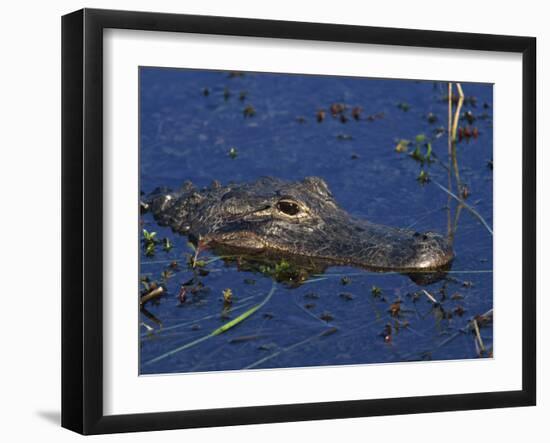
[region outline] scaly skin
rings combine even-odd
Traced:
[[[434,232],[420,233],[416,231],[385,226],[353,218],[337,204],[324,181],[317,177],[309,177],[299,182],[288,182],[268,176],[251,183],[222,185],[215,181],[210,187],[200,190],[187,182],[179,191],[157,190],[151,195],[146,204],[159,224],[171,227],[176,232],[188,235],[192,241],[213,247],[235,248],[253,253],[272,253],[321,260],[332,264],[353,265],[375,270],[399,272],[433,270],[448,267],[453,258],[452,248],[446,238]]]

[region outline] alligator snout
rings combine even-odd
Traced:
[[[372,269],[404,272],[415,271],[435,270],[448,266],[454,257],[452,246],[446,238],[435,232],[420,232],[371,223],[367,221],[350,218],[334,228],[336,234],[331,237],[338,240],[329,242],[328,250],[332,251],[332,259],[337,258],[340,262]]]
[[[417,250],[415,260],[411,263],[411,267],[415,269],[435,269],[444,267],[450,263],[454,257],[453,251],[449,241],[444,237],[439,234],[432,232],[420,233],[416,232],[412,235],[415,240],[414,248]]]

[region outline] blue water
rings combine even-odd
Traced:
[[[447,83],[439,82],[253,73],[238,75],[214,71],[140,68],[140,188],[145,194],[158,186],[178,187],[187,179],[201,188],[218,179],[221,183],[250,181],[266,175],[297,181],[307,176],[322,176],[340,205],[353,215],[378,223],[447,233],[449,196],[434,183],[447,186],[447,133],[437,137],[437,128],[447,128]],[[493,308],[492,235],[468,210],[462,209],[457,220],[454,246],[456,258],[446,279],[422,287],[400,274],[378,274],[355,268],[335,267],[297,287],[273,282],[269,276],[237,269],[236,265],[215,259],[206,265],[207,274],[198,278],[205,285],[179,302],[180,285],[194,277],[186,262],[192,252],[185,238],[157,225],[148,213],[142,217],[140,229],[156,233],[158,239],[169,238],[174,247],[167,253],[158,245],[154,257],[141,256],[140,275],[162,284],[167,289],[161,299],[146,304],[139,323],[141,374],[310,366],[478,358],[475,336],[467,330],[468,320]],[[492,226],[493,217],[492,172],[487,163],[492,159],[492,85],[462,83],[467,98],[463,111],[471,111],[477,119],[470,125],[462,119],[459,126],[479,129],[478,137],[465,138],[457,145],[460,176],[471,192],[466,201]],[[399,139],[414,141],[420,133],[430,138],[434,155],[441,160],[423,166],[432,181],[423,185],[417,179],[422,166],[408,155],[394,150]],[[257,312],[223,334],[200,340],[225,323],[262,302],[274,287],[273,296]],[[493,334],[491,324],[481,327],[481,336],[487,351],[480,356],[491,356]],[[346,103],[348,122],[332,117],[329,109],[332,103]],[[163,282],[161,275],[173,260],[179,262],[179,269]],[[224,304],[222,291],[229,288],[233,294],[232,305]],[[359,122],[351,117],[351,108],[362,107]],[[391,315],[391,304],[401,300],[398,316]],[[320,108],[327,112],[324,121],[318,122],[315,115]],[[247,118],[242,111],[251,104],[256,114]],[[216,258],[206,250],[199,258],[208,261]],[[435,305],[420,289],[426,289],[439,302]],[[450,206],[454,220],[457,205],[453,199]],[[372,294],[373,286],[380,288],[382,294]],[[234,159],[229,154],[230,148],[237,150]]]

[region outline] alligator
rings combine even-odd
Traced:
[[[253,182],[223,186],[215,180],[210,187],[199,189],[188,181],[176,192],[166,188],[157,188],[141,204],[142,210],[151,212],[159,225],[168,226],[175,232],[187,235],[191,242],[213,249],[234,250],[258,257],[264,255],[293,257],[297,260],[322,262],[328,265],[349,265],[376,271],[394,271],[407,274],[448,269],[454,257],[453,249],[448,239],[436,232],[424,232],[381,225],[353,217],[338,205],[324,180],[318,177],[307,177],[301,181],[291,182],[271,177],[263,177]]]

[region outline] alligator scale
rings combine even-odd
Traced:
[[[160,225],[168,226],[175,232],[188,235],[191,241],[216,249],[245,251],[254,255],[268,254],[320,261],[328,264],[351,265],[373,270],[407,272],[436,270],[448,267],[453,258],[452,248],[447,239],[439,234],[431,232],[420,233],[413,230],[390,227],[355,218],[351,216],[337,204],[324,180],[317,177],[308,177],[299,182],[291,182],[269,177],[264,177],[254,182],[224,186],[215,181],[210,187],[199,190],[187,181],[178,191],[157,188],[141,206],[150,211]]]

